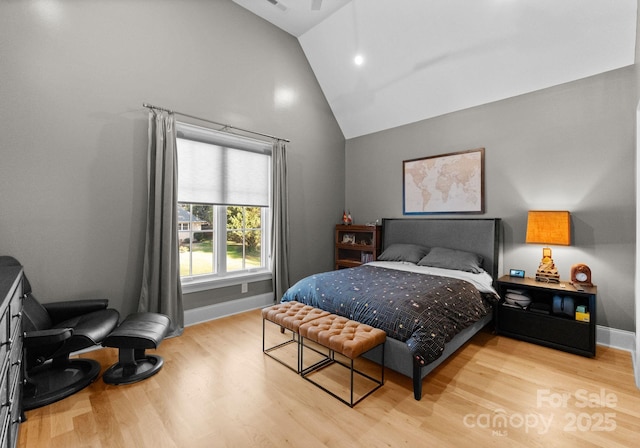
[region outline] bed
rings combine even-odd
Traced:
[[[299,281],[284,294],[282,302],[295,300],[385,330],[387,334],[387,342],[384,347],[386,367],[412,378],[415,400],[422,398],[422,380],[426,376],[492,320],[492,307],[498,298],[493,285],[498,273],[500,219],[383,219],[382,226],[383,237],[382,260],[357,267],[313,275]],[[379,354],[371,354],[371,360],[379,359]]]

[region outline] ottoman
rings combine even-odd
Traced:
[[[165,337],[169,328],[170,320],[166,315],[148,312],[130,314],[123,322],[104,339],[102,346],[119,348],[119,362],[108,368],[103,375],[103,382],[110,384],[130,384],[147,378],[158,372],[163,364],[163,360],[160,356],[144,354],[146,349],[156,349]]]

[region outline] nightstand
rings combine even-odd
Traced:
[[[502,300],[495,308],[495,326],[497,333],[511,337],[584,356],[591,357],[595,356],[596,348],[595,336],[596,316],[596,302],[597,290],[596,286],[585,286],[583,291],[578,291],[570,282],[550,283],[540,282],[530,278],[521,278],[504,276],[497,280],[497,290]],[[555,296],[572,300],[576,308],[583,306],[588,313],[588,321],[576,319],[578,318],[586,319],[586,315],[570,316],[553,313],[553,301]],[[508,290],[521,291],[531,298],[531,305],[524,308],[517,305],[508,305],[504,299]]]

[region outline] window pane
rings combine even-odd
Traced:
[[[260,267],[262,258],[261,255],[261,231],[257,230],[246,231],[245,244],[246,263],[246,268]]]
[[[227,229],[243,229],[243,215],[244,207],[236,206],[227,206]]]
[[[229,231],[227,234],[227,272],[235,271],[244,269],[244,258],[243,231]]]
[[[261,229],[261,207],[245,207],[245,229]]]
[[[179,240],[180,276],[189,276],[191,273],[191,235],[190,231],[191,217],[190,208],[191,210],[191,204],[179,203],[178,214],[178,221],[179,229],[178,236]]]
[[[244,207],[238,206],[227,206],[227,262],[227,272],[236,271],[244,269],[244,252],[243,248],[244,242]]]
[[[194,239],[192,243],[192,275],[209,274],[214,272],[214,261],[213,232],[208,231],[206,232],[194,232]]]
[[[194,204],[192,206],[192,212],[193,216],[192,220],[198,224],[194,224],[194,230],[208,230],[212,229],[214,205]]]
[[[190,274],[191,262],[191,258],[190,243],[187,241],[180,241],[180,252],[179,256],[180,262],[180,276],[189,276]]]
[[[211,205],[179,203],[180,208],[178,212],[180,248],[180,275],[185,276],[207,274],[215,272],[214,254],[213,245],[213,213],[214,207]]]

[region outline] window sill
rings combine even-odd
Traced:
[[[214,277],[181,279],[182,292],[186,294],[225,287],[239,285],[245,283],[249,283],[268,280],[272,280],[272,275],[270,271],[263,270],[261,271],[236,274],[231,274],[224,276]]]

